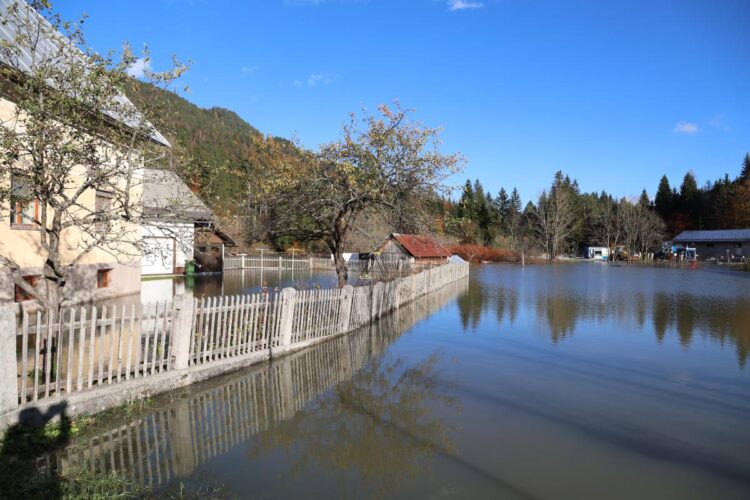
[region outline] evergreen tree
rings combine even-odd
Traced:
[[[504,224],[507,222],[508,217],[510,213],[510,200],[506,191],[504,188],[501,188],[494,202],[495,208],[499,216],[500,221]]]
[[[674,194],[671,188],[667,177],[665,175],[661,178],[655,198],[655,207],[657,212],[663,219],[668,220],[671,218],[674,208]]]
[[[740,181],[745,181],[750,180],[750,153],[746,153],[743,161],[742,168],[739,178]]]
[[[699,227],[701,222],[701,193],[698,187],[696,180],[692,172],[686,173],[681,186],[678,201],[680,211],[686,216],[685,224],[690,228]]]
[[[651,203],[647,191],[643,188],[641,195],[640,195],[638,203],[642,208],[646,209],[651,207]]]
[[[522,209],[522,203],[519,194],[515,186],[511,194],[510,203],[510,207],[511,211],[520,214]]]

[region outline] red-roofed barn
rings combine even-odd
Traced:
[[[386,262],[401,260],[406,260],[411,264],[424,266],[427,265],[439,265],[447,263],[451,253],[444,247],[431,238],[426,236],[406,234],[392,233],[380,246],[377,250],[380,255],[380,259]]]

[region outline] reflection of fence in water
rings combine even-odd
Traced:
[[[63,472],[75,467],[82,467],[100,472],[115,471],[142,485],[157,487],[175,478],[189,475],[196,466],[228,451],[278,422],[292,418],[294,414],[333,386],[349,379],[371,359],[379,355],[405,331],[455,298],[468,288],[468,280],[461,280],[400,308],[394,313],[356,331],[300,352],[281,358],[262,368],[219,382],[209,382],[195,388],[190,395],[152,413],[71,446],[56,455],[53,460]]]

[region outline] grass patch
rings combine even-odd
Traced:
[[[153,400],[145,399],[128,403],[116,408],[91,416],[85,416],[73,421],[66,416],[64,404],[51,408],[47,414],[42,414],[36,409],[30,409],[27,416],[32,424],[16,425],[8,429],[0,440],[0,497],[15,498],[131,498],[144,495],[145,491],[127,478],[115,472],[101,472],[80,468],[71,468],[61,474],[58,465],[58,452],[68,447],[87,446],[87,438],[111,427],[113,421],[127,421],[150,410],[154,404]]]

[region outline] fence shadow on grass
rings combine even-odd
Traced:
[[[20,413],[19,423],[7,429],[2,439],[0,450],[0,497],[9,498],[43,498],[47,499],[62,498],[63,493],[58,475],[41,464],[53,451],[66,447],[70,440],[71,423],[66,413],[67,401],[52,406],[44,413],[35,407],[25,409]]]

